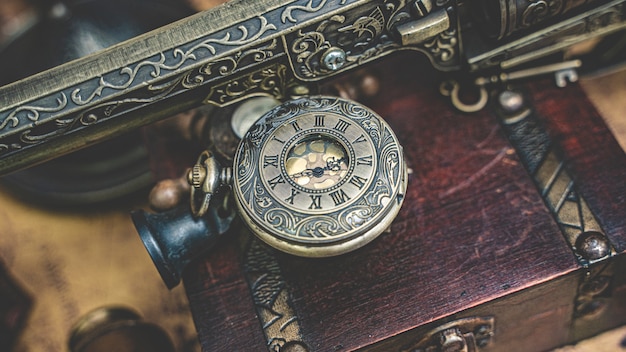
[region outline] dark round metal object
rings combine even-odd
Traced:
[[[3,177],[2,182],[9,190],[31,201],[41,204],[67,205],[90,204],[113,200],[146,187],[154,181],[148,162],[148,151],[141,142],[141,136],[137,133],[132,133],[111,141],[105,142],[77,152],[19,172]]]
[[[157,325],[141,321],[139,314],[129,309],[122,307],[107,307],[94,310],[82,317],[73,328],[68,342],[69,352],[103,352],[107,351],[128,352],[175,352],[173,344],[164,330]]]
[[[598,232],[591,231],[580,234],[576,241],[576,248],[578,253],[583,257],[588,260],[597,260],[605,257],[609,255],[611,250],[610,245],[608,241],[604,235]]]
[[[188,200],[190,189],[188,182],[183,178],[176,179],[170,179],[162,180],[153,187],[149,195],[149,203],[151,208],[157,211],[164,211],[172,209],[183,203],[183,202]]]
[[[207,252],[217,243],[218,238],[228,230],[235,216],[235,212],[229,209],[225,211],[219,206],[210,207],[208,213],[196,219],[190,211],[188,205],[183,205],[165,212],[153,214],[140,210],[131,213],[132,220],[142,241],[164,282],[169,289],[174,288],[181,280],[183,271],[190,262]],[[216,205],[220,202],[216,200]]]

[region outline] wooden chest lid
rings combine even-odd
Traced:
[[[371,346],[405,332],[465,310],[563,276],[581,268],[559,228],[494,115],[487,109],[475,114],[459,114],[439,94],[432,74],[416,56],[399,56],[373,67],[381,77],[382,94],[365,103],[387,120],[403,145],[408,164],[412,171],[404,205],[389,231],[367,246],[350,254],[324,259],[305,259],[275,252],[256,241],[242,229],[231,234],[204,260],[197,263],[186,273],[185,284],[204,351],[257,351],[275,347],[281,350],[305,346],[310,351],[347,351]],[[563,156],[583,194],[618,252],[623,252],[625,246],[623,209],[626,166],[624,154],[578,86],[558,90],[547,80],[530,86],[530,94],[540,116],[549,116],[544,122],[554,143],[563,149]]]

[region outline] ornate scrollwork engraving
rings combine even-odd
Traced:
[[[46,112],[48,113],[60,111],[66,107],[68,103],[68,98],[63,92],[55,99],[56,106],[54,105],[49,106],[43,105],[39,106],[29,105],[19,107],[12,111],[0,124],[0,130],[1,130],[8,126],[14,128],[18,126],[20,120],[17,115],[23,114],[26,118],[28,120],[32,122],[37,122],[42,113]]]
[[[403,48],[394,38],[394,28],[398,24],[412,19],[410,7],[406,0],[396,0],[394,1],[373,1],[360,7],[358,11],[330,16],[314,25],[307,26],[285,37],[285,43],[288,48],[293,67],[298,78],[305,80],[313,80],[336,72],[336,70],[324,66],[321,62],[322,57],[333,47],[345,52],[346,63],[341,70],[362,64],[374,58]],[[458,47],[457,32],[455,28],[451,28],[423,45],[412,48],[423,52],[428,55],[436,66],[444,68],[458,65]]]
[[[283,277],[279,264],[270,249],[262,245],[258,240],[251,239],[245,254],[245,267],[246,277],[251,291],[254,304],[266,338],[268,350],[274,352],[284,351],[289,347],[301,347],[300,351],[309,350],[303,341],[298,318],[291,304],[289,289]]]
[[[216,73],[220,76],[226,76],[237,70],[241,66],[246,66],[252,63],[259,63],[270,59],[277,55],[279,51],[278,41],[275,38],[268,43],[265,43],[261,46],[257,48],[253,48],[238,52],[234,55],[205,65],[201,70],[206,75],[210,76]]]
[[[536,0],[534,1],[530,1],[527,6],[522,13],[522,25],[526,27],[531,26],[557,14],[561,13],[563,6],[563,0],[554,0],[550,1],[542,0]]]
[[[209,55],[215,55],[217,51],[216,46],[243,46],[258,40],[266,32],[278,29],[275,25],[268,22],[264,16],[258,16],[259,25],[252,33],[245,24],[237,27],[238,34],[233,34],[233,31],[228,31],[218,38],[210,37],[188,49],[176,48],[168,55],[161,53],[157,59],[143,61],[133,66],[124,67],[115,73],[101,77],[96,88],[86,93],[80,88],[75,89],[71,95],[72,101],[78,105],[85,105],[101,95],[105,89],[118,90],[123,90],[138,82],[142,82],[159,78],[166,72],[170,72],[180,69],[186,62],[195,60],[199,57]]]
[[[316,6],[312,4],[314,0],[310,0],[306,5],[295,5],[289,6],[282,12],[281,16],[281,20],[284,24],[288,21],[292,23],[297,23],[298,21],[293,14],[294,11],[302,11],[310,13],[314,13],[317,12],[325,6],[328,0],[321,0]],[[340,0],[340,5],[344,5],[347,0]]]
[[[296,228],[296,223],[300,228],[303,223],[287,210],[279,208],[270,208],[263,214],[265,221],[270,224],[274,228],[280,232],[288,234],[292,236],[296,235],[300,232]]]
[[[291,56],[297,75],[304,79],[310,79],[329,74],[333,71],[321,65],[320,60],[325,51],[333,47],[339,48],[346,53],[347,67],[364,62],[376,54],[381,52],[386,48],[398,46],[389,36],[386,32],[387,26],[400,11],[405,1],[400,0],[399,4],[391,4],[369,7],[363,6],[363,14],[336,15],[324,20],[312,27],[299,30],[295,36],[287,36],[286,43],[294,43],[290,46]]]
[[[264,66],[260,69],[212,87],[211,92],[204,101],[206,102],[221,106],[255,95],[265,95],[274,97],[280,100],[289,96],[289,92],[297,83],[290,73],[288,67],[279,63],[267,66]]]
[[[274,39],[268,42],[263,42],[259,45],[243,50],[241,50],[231,55],[217,59],[189,72],[182,76],[170,81],[156,85],[150,85],[149,90],[157,92],[166,90],[168,94],[175,90],[178,85],[180,89],[193,89],[210,81],[230,75],[238,71],[264,62],[273,58],[281,52],[282,48],[279,47],[277,39]]]
[[[290,241],[318,243],[326,241],[335,242],[351,238],[355,229],[363,225],[371,226],[370,222],[383,213],[390,202],[396,195],[403,180],[401,152],[392,131],[387,127],[370,111],[338,99],[321,98],[290,101],[275,109],[251,129],[240,148],[241,160],[247,160],[238,175],[235,188],[239,199],[245,203],[244,207],[250,210],[249,217],[266,228],[269,233],[279,234],[284,239]],[[324,115],[331,121],[325,128],[308,127],[306,134],[333,136],[345,146],[348,159],[353,161],[350,167],[346,166],[347,177],[333,186],[326,187],[319,191],[307,189],[295,184],[287,187],[293,190],[292,196],[303,194],[301,208],[294,208],[284,199],[290,195],[277,196],[274,188],[279,183],[266,185],[261,180],[275,178],[278,183],[283,176],[282,184],[288,184],[280,170],[277,165],[278,174],[260,176],[265,168],[253,170],[266,156],[263,151],[266,145],[273,143],[283,146],[276,160],[286,160],[285,152],[303,138],[297,133],[279,143],[275,142],[283,138],[279,133],[297,117],[305,116],[310,111]],[[333,128],[339,120],[345,126],[354,126],[354,135],[347,139]],[[352,184],[345,186],[353,175],[354,165],[360,162],[368,166]],[[368,142],[367,150],[360,145],[361,161],[354,155],[352,141]],[[359,192],[349,196],[331,195],[335,191],[342,191],[343,186]],[[320,199],[327,199],[327,209],[323,209]],[[312,122],[299,121],[310,126]],[[318,209],[314,217],[310,212]],[[286,132],[293,131],[291,126]],[[265,204],[258,204],[261,199]]]
[[[451,28],[434,37],[430,40],[423,44],[424,49],[427,50],[432,57],[439,62],[445,63],[455,59],[457,55],[457,45],[458,47],[457,31],[455,28]]]
[[[38,122],[43,113],[54,113],[62,110],[68,106],[68,98],[63,92],[55,99],[53,99],[55,105],[49,105],[47,106],[43,104],[41,106],[29,105],[20,107],[13,110],[0,124],[0,130],[4,129],[8,126],[10,128],[15,128],[19,126],[22,117],[31,122],[34,123]],[[14,137],[12,142],[9,138],[6,143],[0,143],[0,154],[21,149],[25,146],[39,143],[42,140],[46,138],[32,135],[32,129],[27,129],[16,138]],[[54,130],[51,134],[56,135],[58,131]]]

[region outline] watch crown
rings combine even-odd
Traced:
[[[200,188],[204,182],[206,177],[206,169],[204,169],[203,165],[197,164],[193,166],[193,167],[188,173],[188,182],[192,187],[196,188]]]

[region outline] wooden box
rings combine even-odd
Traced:
[[[549,78],[523,87],[525,106],[506,112],[499,107],[497,95],[491,107],[470,115],[457,112],[439,93],[434,74],[418,56],[406,55],[391,58],[373,67],[381,78],[381,94],[366,103],[388,121],[402,142],[411,172],[405,204],[389,231],[358,251],[327,259],[303,259],[274,251],[259,242],[241,226],[231,231],[205,259],[191,265],[184,280],[203,351],[216,351],[542,351],[576,341],[626,322],[626,157],[578,85],[557,89]]]

